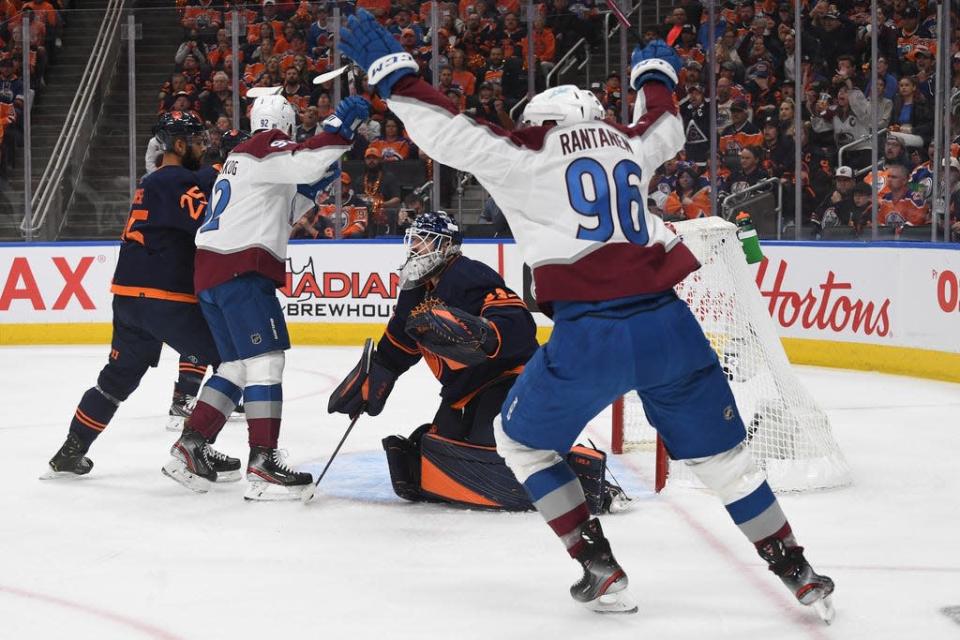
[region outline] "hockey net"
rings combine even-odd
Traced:
[[[678,295],[688,303],[721,360],[747,428],[747,446],[758,465],[765,470],[771,487],[780,491],[800,491],[843,486],[851,482],[849,468],[832,434],[828,418],[793,372],[747,265],[734,225],[715,216],[677,223],[675,228],[703,266],[676,287]],[[613,406],[613,453],[645,449],[656,453],[656,482],[658,491],[665,485],[668,476],[671,485],[701,486],[684,464],[670,461],[652,426],[647,422],[639,396],[632,392]]]

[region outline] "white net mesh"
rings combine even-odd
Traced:
[[[828,418],[793,373],[757,287],[748,269],[734,225],[715,217],[676,223],[676,229],[703,266],[676,287],[679,296],[688,303],[723,364],[748,431],[748,445],[755,460],[766,472],[772,489],[782,491],[797,491],[842,486],[851,482],[849,468],[832,435]],[[623,436],[625,449],[649,446],[656,438],[655,432],[646,420],[639,397],[633,392],[624,399]],[[685,465],[674,462],[670,466],[669,484],[698,484]]]

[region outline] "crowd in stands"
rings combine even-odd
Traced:
[[[29,42],[27,55],[31,80],[31,90],[35,98],[45,85],[46,68],[62,45],[61,37],[64,25],[63,9],[65,4],[60,0],[0,0],[0,176],[5,176],[14,168],[17,147],[22,146],[23,134],[24,85],[23,80],[24,38]],[[28,37],[24,35],[23,22],[25,17],[29,20]]]
[[[872,223],[870,124],[872,120],[870,0],[813,0],[802,7],[802,24],[795,24],[792,2],[727,2],[718,9],[714,26],[717,73],[716,99],[719,172],[712,182],[709,173],[710,96],[705,65],[710,28],[706,11],[699,2],[686,0],[660,25],[647,31],[644,38],[664,37],[686,61],[676,90],[687,136],[686,150],[676,162],[667,163],[653,183],[650,205],[670,218],[683,219],[709,214],[711,182],[720,199],[758,185],[783,185],[783,217],[793,220],[796,138],[801,144],[803,220],[810,220],[813,237],[849,238],[859,235]],[[881,130],[878,170],[879,204],[878,223],[898,233],[906,227],[930,227],[932,210],[935,56],[948,56],[952,91],[960,86],[960,23],[956,3],[952,3],[951,50],[937,52],[935,3],[903,0],[880,0],[877,18],[879,26],[877,130]],[[802,95],[795,95],[794,54],[798,33],[802,43],[801,74]],[[955,234],[959,233],[960,191],[951,188],[949,213]],[[959,147],[953,143],[949,156],[953,187],[960,187]],[[799,108],[803,129],[796,135],[793,115]],[[954,117],[952,135],[960,133]]]

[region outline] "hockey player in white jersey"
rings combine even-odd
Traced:
[[[551,338],[532,358],[508,395],[495,427],[498,449],[571,556],[582,565],[583,577],[571,587],[571,595],[597,612],[633,612],[638,610],[627,594],[627,576],[613,556],[597,519],[591,519],[576,477],[559,452],[567,451],[589,420],[623,394],[636,389],[673,458],[686,461],[706,485],[718,493],[731,517],[801,604],[815,604],[827,619],[833,582],[812,570],[765,478],[743,446],[746,431],[718,358],[686,304],[677,298],[672,287],[700,266],[692,254],[661,220],[645,210],[648,182],[658,167],[684,147],[683,129],[672,94],[681,60],[662,40],[634,52],[630,85],[638,92],[632,127],[602,122],[603,108],[592,94],[569,85],[550,89],[532,99],[523,113],[527,128],[511,132],[461,113],[431,86],[416,77],[417,63],[368,13],[360,9],[341,32],[341,51],[368,70],[369,81],[404,123],[411,138],[435,160],[473,174],[490,193],[507,218],[526,263],[533,269],[537,301],[556,321]]]
[[[293,138],[295,111],[283,96],[264,96],[257,99],[251,110],[252,138],[238,145],[225,161],[214,186],[211,204],[196,237],[195,289],[223,362],[215,383],[204,388],[179,440],[171,447],[173,458],[164,468],[166,474],[193,489],[217,477],[203,456],[204,443],[213,440],[243,395],[251,451],[247,468],[247,499],[262,500],[308,498],[314,487],[310,474],[293,471],[283,462],[277,449],[281,421],[284,351],[290,347],[289,336],[275,289],[285,282],[285,264],[291,221],[299,218],[313,203],[297,193],[340,174],[330,168],[350,148],[356,129],[369,113],[368,103],[358,96],[344,99],[323,125],[323,132],[299,144]]]

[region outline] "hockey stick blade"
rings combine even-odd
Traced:
[[[279,94],[282,89],[282,86],[277,86],[273,87],[254,87],[247,90],[246,97],[251,98],[256,98],[260,97]]]
[[[317,85],[325,83],[336,78],[349,69],[349,65],[346,65],[339,68],[320,74],[313,79],[313,84]]]
[[[351,421],[340,441],[331,455],[322,471],[314,482],[317,487],[325,475],[360,417],[366,409],[365,403],[359,407],[357,414],[351,417]],[[368,375],[371,367],[374,348],[374,344],[372,339],[368,338],[365,342],[361,359],[362,367],[364,374]],[[315,497],[316,492],[314,492],[303,502],[308,502]]]

